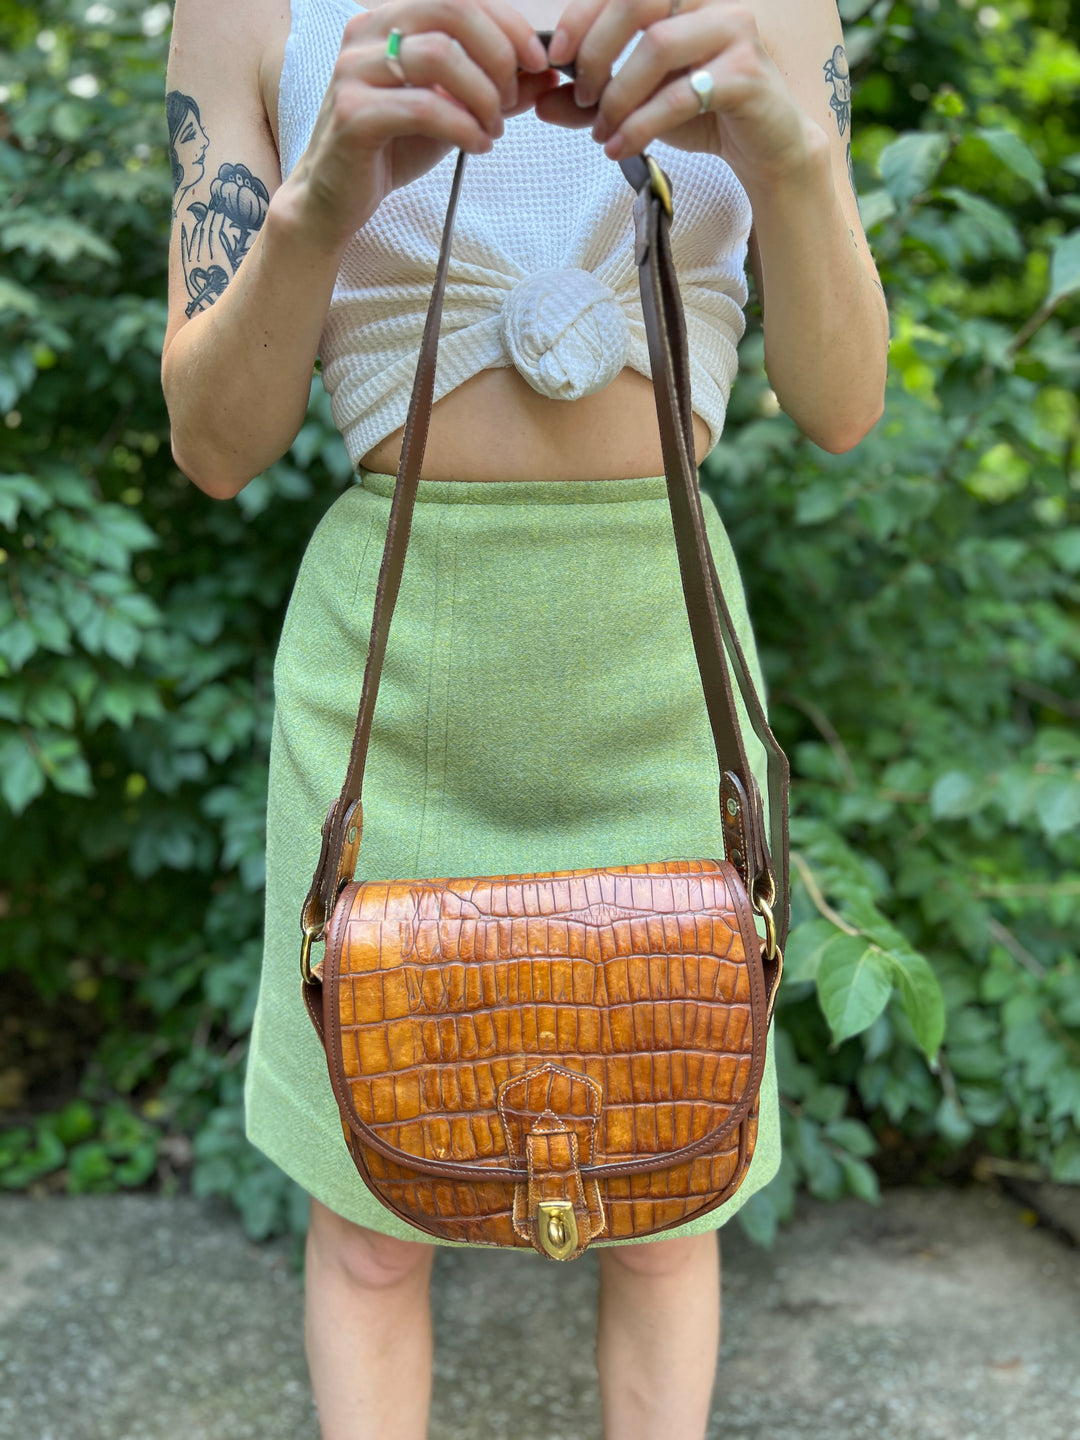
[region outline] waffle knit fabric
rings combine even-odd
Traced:
[[[370,880],[531,872],[722,855],[717,763],[687,623],[663,476],[652,479],[475,483],[422,482],[376,710],[364,790],[365,825],[358,874]],[[371,1229],[408,1239],[431,1240],[383,1208],[364,1186],[346,1149],[324,1054],[302,1003],[298,966],[300,909],[318,857],[321,821],[345,777],[394,477],[361,472],[360,482],[332,504],[308,546],[286,618],[277,660],[268,819],[265,954],[245,1083],[246,1127],[251,1141],[328,1208]],[[776,1082],[770,1044],[755,1154],[741,1189],[717,1210],[656,1239],[715,1229],[776,1173],[780,1151]],[[717,511],[705,500],[708,531],[719,575],[758,686],[761,681],[735,559]],[[764,757],[740,706],[740,722],[764,793]]]
[[[574,399],[603,388],[624,366],[651,375],[634,255],[633,193],[615,161],[609,160],[587,132],[545,124],[531,110],[507,120],[504,134],[487,154],[469,156],[464,174],[445,295],[434,397],[435,401],[484,369],[514,365],[534,390],[553,398]],[[323,382],[354,467],[375,445],[403,425],[428,306],[457,151],[451,151],[430,171],[387,196],[345,250],[320,343]],[[657,141],[649,149],[672,180],[675,214],[670,237],[686,318],[694,411],[709,424],[711,447],[719,440],[737,364],[736,346],[744,331],[745,261],[752,212],[745,191],[729,167],[717,156],[684,152]],[[291,0],[292,19],[280,84],[279,113],[282,175],[289,174],[308,145],[348,18],[360,8],[350,0]]]

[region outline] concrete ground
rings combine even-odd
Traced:
[[[725,1238],[725,1329],[712,1440],[1080,1440],[1080,1254],[1010,1200],[986,1187],[963,1192],[891,1191],[880,1208],[808,1205],[770,1253],[754,1249],[733,1226]],[[285,1243],[251,1244],[227,1211],[187,1197],[0,1197],[0,1438],[22,1440],[318,1440],[302,1352],[301,1287]],[[592,1258],[562,1267],[529,1255],[441,1252],[436,1267],[437,1380],[430,1440],[600,1440],[591,1358],[596,1276]]]

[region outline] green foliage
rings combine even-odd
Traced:
[[[855,83],[854,169],[893,318],[887,415],[853,453],[822,453],[776,411],[752,329],[725,436],[706,471],[741,554],[782,740],[794,761],[794,918],[777,1034],[786,1151],[781,1177],[741,1212],[750,1232],[766,1241],[802,1186],[824,1199],[852,1192],[872,1202],[894,1152],[941,1170],[980,1153],[1024,1158],[1064,1181],[1080,1181],[1080,685],[1080,540],[1078,400],[1077,54],[1060,0],[1009,0],[977,11],[950,0],[843,0]],[[161,101],[166,43],[160,6],[0,3],[0,966],[6,990],[0,1100],[15,1123],[0,1139],[0,1184],[89,1190],[143,1184],[189,1148],[197,1192],[232,1196],[253,1236],[304,1223],[303,1195],[242,1139],[242,1069],[259,973],[264,802],[273,650],[304,540],[350,472],[320,387],[292,452],[227,506],[203,498],[174,469],[159,381],[170,192]]]
[[[739,547],[772,688],[774,718],[794,764],[794,921],[778,1018],[786,1151],[782,1177],[743,1212],[751,1232],[767,1240],[801,1184],[825,1199],[848,1190],[873,1198],[864,1132],[835,1129],[858,1116],[885,1146],[946,1167],[959,1152],[1023,1158],[1062,1180],[1080,1178],[1080,683],[1080,406],[1077,402],[1080,234],[1076,227],[1076,50],[1065,37],[1063,7],[1016,2],[976,15],[942,4],[874,4],[851,37],[865,61],[856,72],[854,158],[864,217],[889,301],[893,334],[887,414],[856,451],[834,457],[815,448],[776,409],[751,339],[727,434],[707,472]]]

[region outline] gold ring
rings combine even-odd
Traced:
[[[698,100],[699,114],[703,115],[710,110],[715,81],[711,73],[706,69],[701,69],[692,73],[689,77],[689,82]]]
[[[409,85],[400,58],[403,36],[400,29],[393,27],[388,33],[386,42],[385,55],[386,64],[392,75],[401,85]]]

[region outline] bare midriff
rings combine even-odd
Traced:
[[[623,370],[607,388],[575,401],[554,400],[536,393],[512,367],[482,371],[433,405],[423,467],[424,478],[435,480],[500,481],[611,479],[658,475],[664,470],[651,380],[630,369]],[[365,469],[396,474],[403,431],[399,429],[362,457]],[[708,449],[709,431],[703,419],[693,417],[698,463]]]

